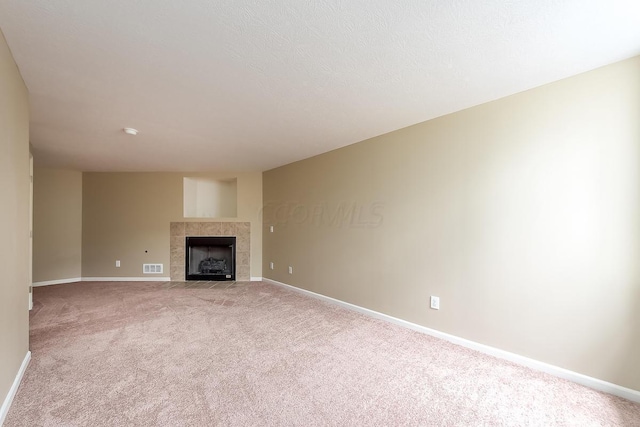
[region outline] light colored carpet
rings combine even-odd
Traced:
[[[449,343],[263,283],[227,284],[209,289],[189,288],[159,283],[84,283],[35,288],[35,306],[31,316],[31,346],[33,358],[6,421],[6,426],[122,426],[127,425],[172,426],[327,426],[640,426],[640,405],[459,347]]]

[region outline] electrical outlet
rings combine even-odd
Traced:
[[[273,233],[274,231],[274,227],[272,224],[270,227],[270,232]]]
[[[293,274],[293,267],[291,266],[289,266],[288,269],[289,274]]]
[[[272,262],[270,262],[270,269],[273,270],[274,268],[274,263]]]
[[[432,309],[439,310],[440,306],[440,301],[439,297],[435,296],[431,296],[430,303],[431,310]]]
[[[122,266],[121,265],[121,264],[120,260],[116,260],[115,262],[115,266],[118,267]]]

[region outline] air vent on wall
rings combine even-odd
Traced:
[[[163,264],[143,264],[143,273],[146,274],[152,274],[163,273]]]

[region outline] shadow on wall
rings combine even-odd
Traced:
[[[627,378],[633,389],[640,392],[640,369],[639,365],[640,359],[640,267],[637,262],[640,252],[640,186],[627,196],[636,200],[632,215],[634,222],[628,233],[632,236],[630,249],[631,255],[631,276],[633,280],[629,294],[629,304],[627,315],[626,328],[620,332],[623,336],[623,351],[619,366],[627,368],[619,372],[619,378]],[[619,419],[622,425],[629,426],[640,426],[640,420],[633,416],[622,408],[618,407]],[[632,157],[636,159],[635,172],[640,166],[640,152],[636,151]],[[638,126],[635,135],[637,141],[640,137],[640,126]],[[635,184],[640,183],[640,176],[636,171]],[[628,368],[633,366],[637,367],[630,372]],[[638,145],[634,145],[637,151]]]
[[[629,326],[624,332],[626,345],[623,360],[621,360],[620,366],[632,366],[637,365],[640,360],[640,282],[635,284],[635,291],[632,295],[629,319]],[[612,402],[618,411],[620,425],[627,426],[640,426],[640,420],[636,417],[627,409],[634,404],[623,401],[617,400]],[[621,376],[627,376],[631,375],[630,382],[633,384],[640,384],[640,371],[630,372],[626,371],[620,373]],[[640,391],[637,386],[635,391]],[[635,404],[640,406],[640,403]]]

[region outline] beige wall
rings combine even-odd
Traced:
[[[452,334],[638,390],[640,386],[640,216],[640,56],[636,58],[391,133],[335,151],[266,172],[263,177],[265,207],[264,265],[265,276]],[[429,310],[430,294],[441,297],[441,310]],[[289,265],[295,267],[293,276],[286,272]],[[275,232],[270,234],[267,227],[274,224]],[[268,270],[272,260],[276,270]]]
[[[170,243],[169,222],[191,221],[183,218],[183,177],[204,176],[222,180],[237,177],[238,217],[223,219],[217,218],[210,221],[236,221],[251,222],[251,276],[258,277],[262,275],[262,229],[260,215],[262,204],[262,173],[209,174],[174,173],[83,173],[83,182],[82,277],[152,277],[142,274],[142,263],[164,263],[163,277],[169,277]],[[121,268],[115,268],[115,260],[121,260]],[[196,222],[204,219],[191,219]]]
[[[39,282],[75,278],[81,277],[82,232],[82,172],[35,167],[34,174],[33,274],[33,282]]]
[[[29,178],[30,173],[29,160],[28,93],[2,33],[0,32],[0,269],[2,276],[0,283],[0,406],[4,402],[21,364],[28,350],[28,301],[29,285],[28,281],[29,251],[29,195],[30,191]]]

